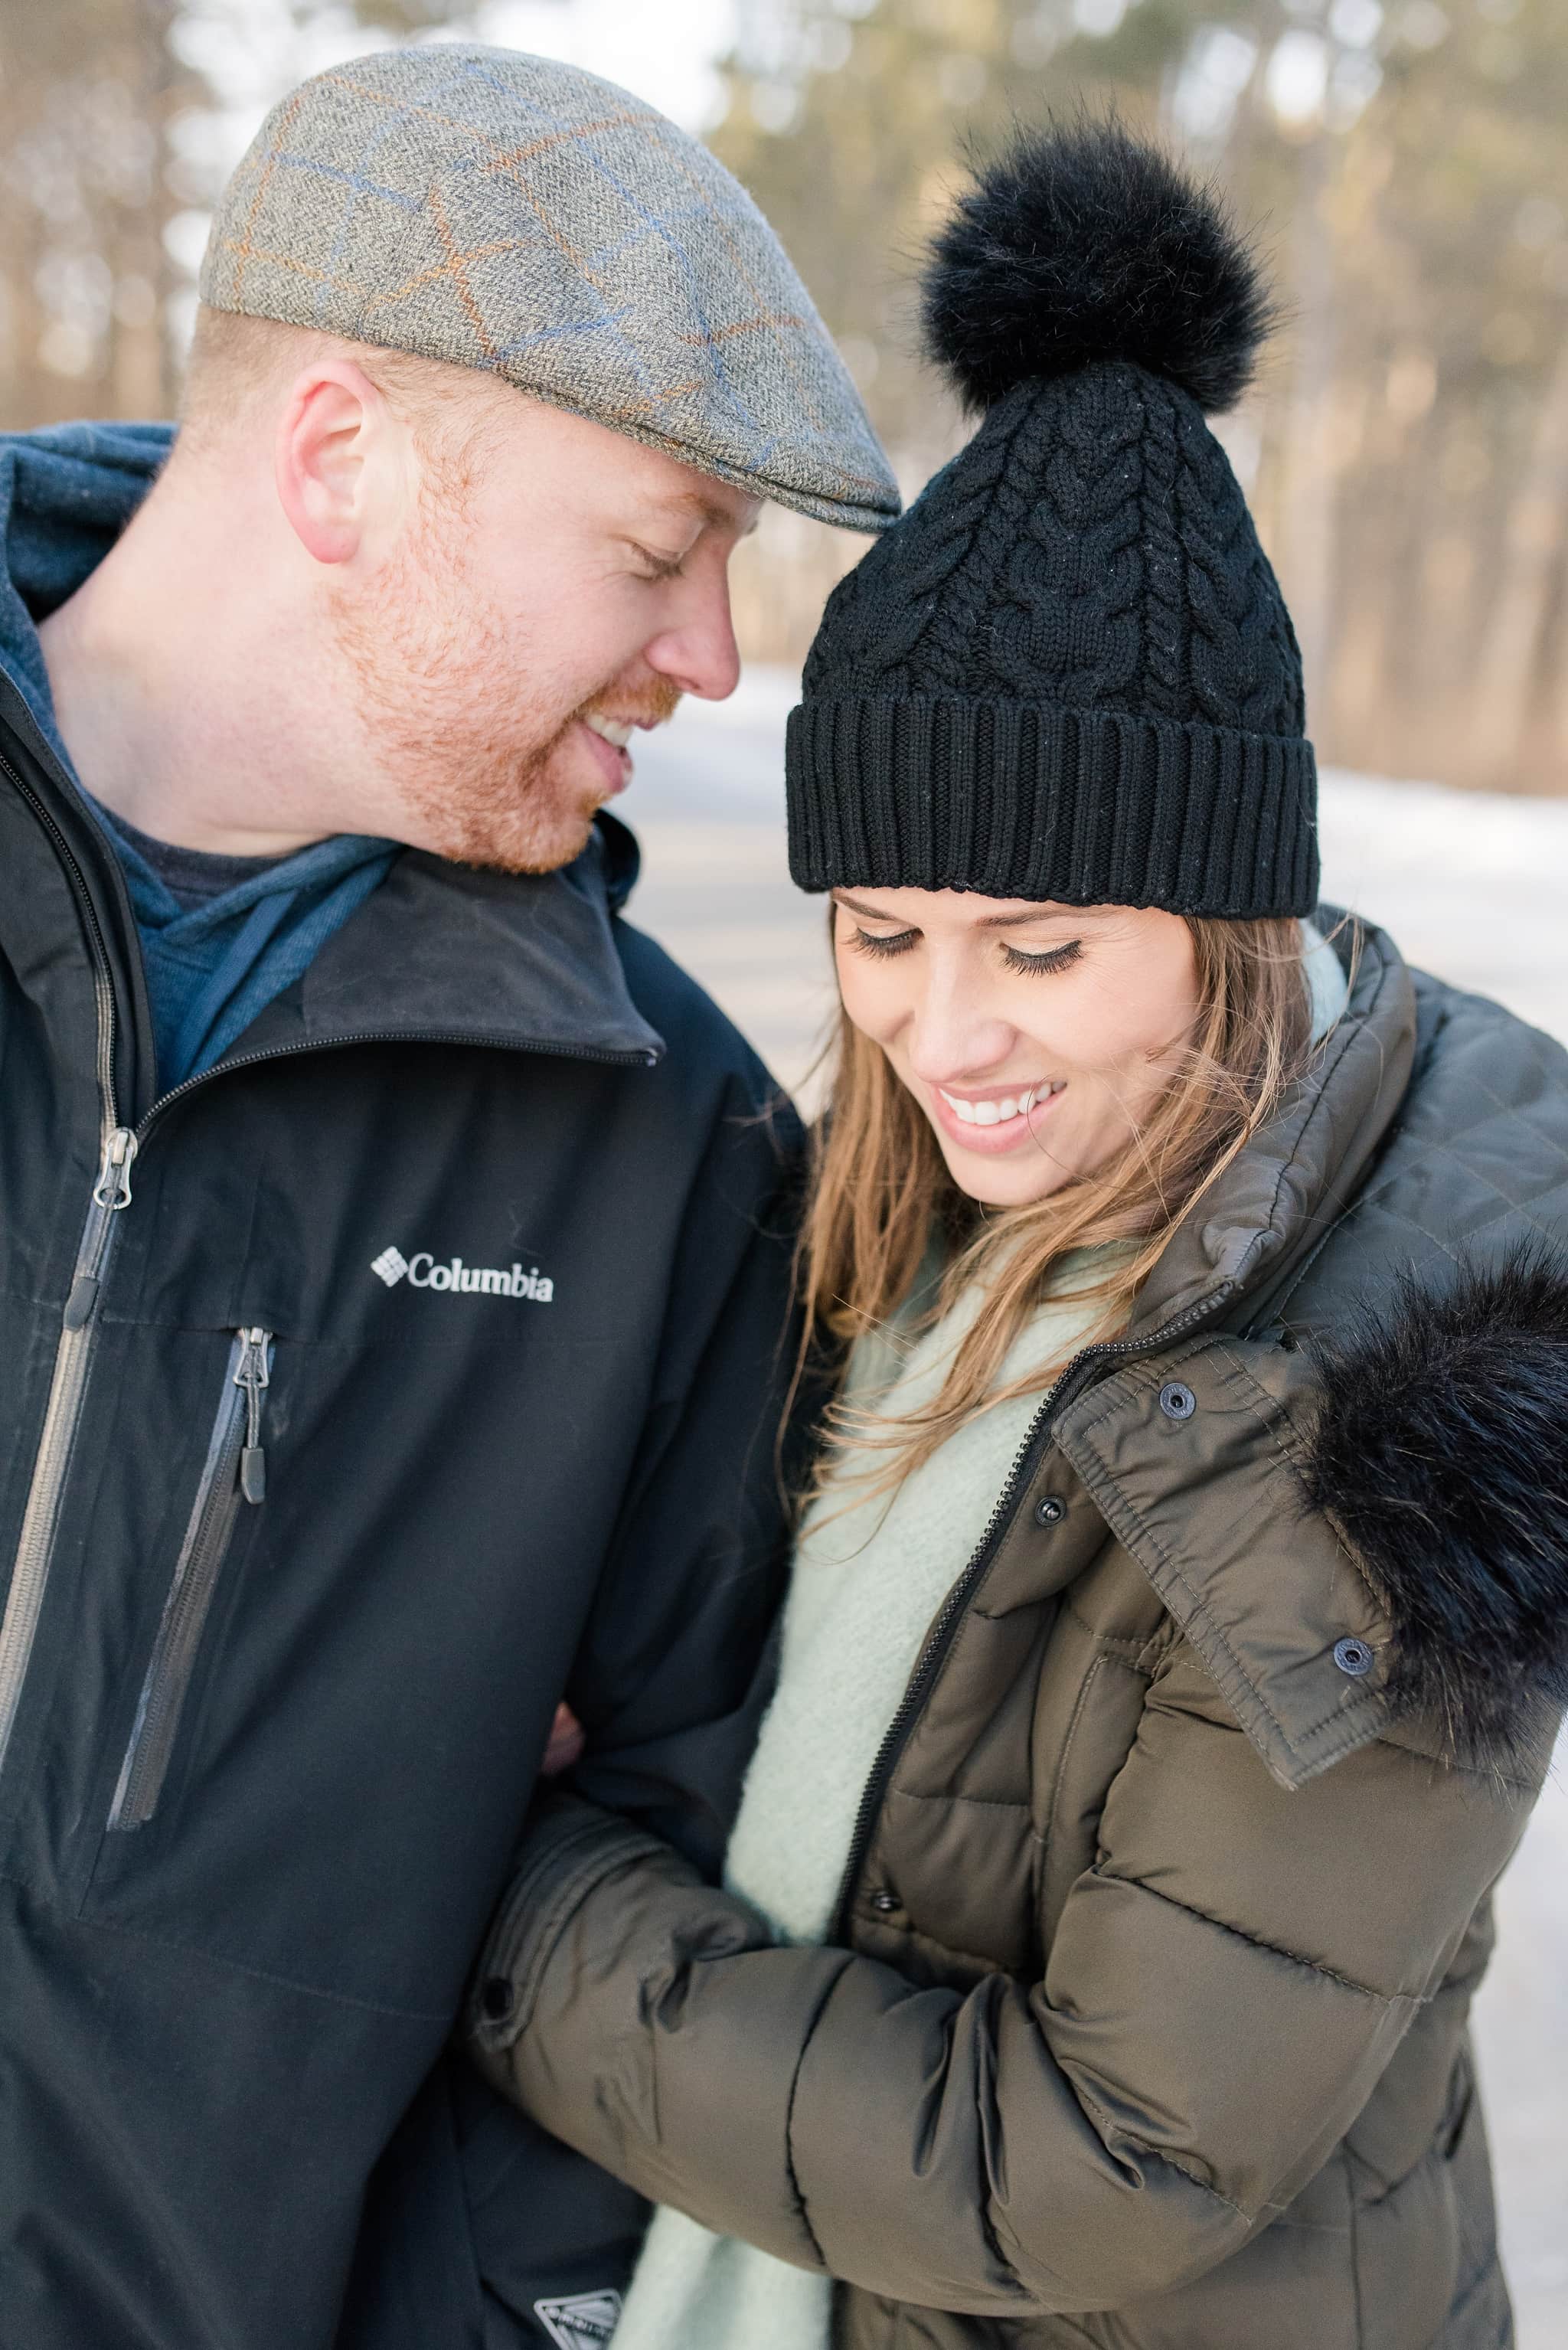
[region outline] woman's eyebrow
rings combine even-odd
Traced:
[[[845,910],[871,920],[895,922],[899,919],[897,915],[875,908],[857,899],[842,890],[832,891],[833,902]]]
[[[982,918],[979,926],[991,929],[1012,928],[1045,920],[1077,920],[1095,910],[1067,906],[1040,905],[1025,910],[1007,912]]]
[[[977,927],[991,929],[1014,928],[1044,920],[1093,920],[1099,910],[1052,905],[1037,905],[1016,910],[981,918]],[[878,921],[898,922],[902,919],[898,914],[873,907],[839,889],[831,893],[833,903],[856,915]]]

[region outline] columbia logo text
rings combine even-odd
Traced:
[[[390,1289],[406,1278],[410,1287],[500,1296],[545,1304],[554,1302],[553,1278],[541,1274],[536,1266],[525,1268],[516,1261],[506,1268],[470,1266],[459,1255],[439,1263],[431,1253],[421,1251],[407,1258],[397,1246],[389,1246],[371,1261],[370,1269]]]

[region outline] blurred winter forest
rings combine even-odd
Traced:
[[[1258,390],[1222,429],[1285,585],[1308,660],[1313,730],[1325,756],[1358,769],[1534,793],[1568,791],[1568,9],[1563,0],[0,0],[0,420],[13,426],[83,413],[147,413],[173,404],[207,205],[266,101],[308,66],[385,38],[471,34],[561,50],[684,114],[744,180],[780,230],[847,356],[911,492],[957,442],[957,415],[914,351],[911,259],[950,197],[966,150],[988,152],[1013,121],[1110,100],[1200,162],[1263,234],[1287,317]],[[739,605],[751,652],[796,661],[831,582],[857,545],[775,509],[742,558]],[[667,52],[701,47],[684,105],[649,81],[651,34]]]

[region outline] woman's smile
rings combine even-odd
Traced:
[[[959,1147],[990,1156],[1002,1155],[1031,1140],[1040,1123],[1065,1090],[1066,1081],[1041,1078],[1023,1085],[961,1089],[940,1087],[926,1087],[932,1121]]]

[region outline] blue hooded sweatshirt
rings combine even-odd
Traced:
[[[398,853],[398,844],[372,837],[338,835],[276,861],[199,905],[183,905],[77,777],[57,727],[37,624],[75,592],[109,549],[146,495],[172,443],[172,427],[155,423],[73,423],[29,434],[0,436],[0,660],[103,828],[124,868],[143,951],[161,1088],[167,1091],[216,1062],[271,1002],[303,975],[319,949],[382,880]]]

